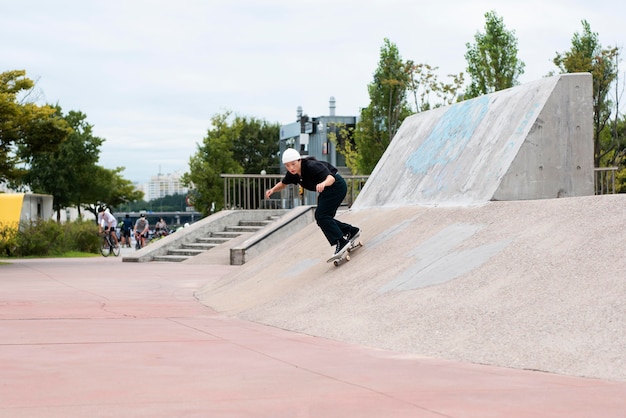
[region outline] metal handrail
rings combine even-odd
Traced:
[[[619,167],[601,167],[597,168],[594,168],[594,181],[595,193],[596,195],[611,194],[615,194],[615,181],[616,173]]]
[[[297,206],[316,204],[316,193],[305,191],[295,185],[291,185],[279,192],[274,194],[270,199],[265,199],[265,192],[270,189],[283,178],[283,175],[275,174],[220,174],[224,181],[224,201],[226,209],[290,209]],[[351,206],[363,187],[369,176],[343,175],[348,187],[348,192],[344,201],[344,205]]]

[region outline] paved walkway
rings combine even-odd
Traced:
[[[613,382],[453,362],[346,344],[222,316],[196,302],[193,292],[208,281],[216,279],[239,267],[166,263],[122,263],[119,258],[94,258],[86,259],[50,259],[13,261],[8,265],[0,265],[0,417],[370,417],[624,417],[626,413],[626,382]]]

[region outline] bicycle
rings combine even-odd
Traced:
[[[135,249],[138,250],[139,250],[146,245],[142,245],[142,234],[140,234],[136,232],[135,235]]]
[[[108,257],[111,253],[116,257],[120,255],[120,247],[115,245],[114,241],[111,236],[116,231],[111,230],[109,231],[105,231],[103,235],[103,241],[101,247],[101,253],[104,257]]]

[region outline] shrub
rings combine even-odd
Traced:
[[[66,234],[70,240],[69,246],[71,250],[90,253],[99,253],[99,248],[101,244],[101,238],[97,234],[97,227],[93,221],[84,221],[78,220],[74,222],[63,224],[66,228]]]
[[[98,253],[100,239],[97,234],[97,227],[93,221],[77,221],[60,224],[53,220],[22,222],[18,231],[16,228],[0,227],[0,254],[20,257],[33,256],[37,257],[46,256],[57,256],[67,252],[74,251],[93,253]]]
[[[18,226],[0,223],[0,256],[12,256],[17,247],[17,242]]]

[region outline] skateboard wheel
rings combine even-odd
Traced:
[[[348,255],[346,255],[345,259],[347,260],[345,261],[350,261],[350,256]]]
[[[339,261],[337,260],[336,260],[332,263],[337,267],[339,265]]]

